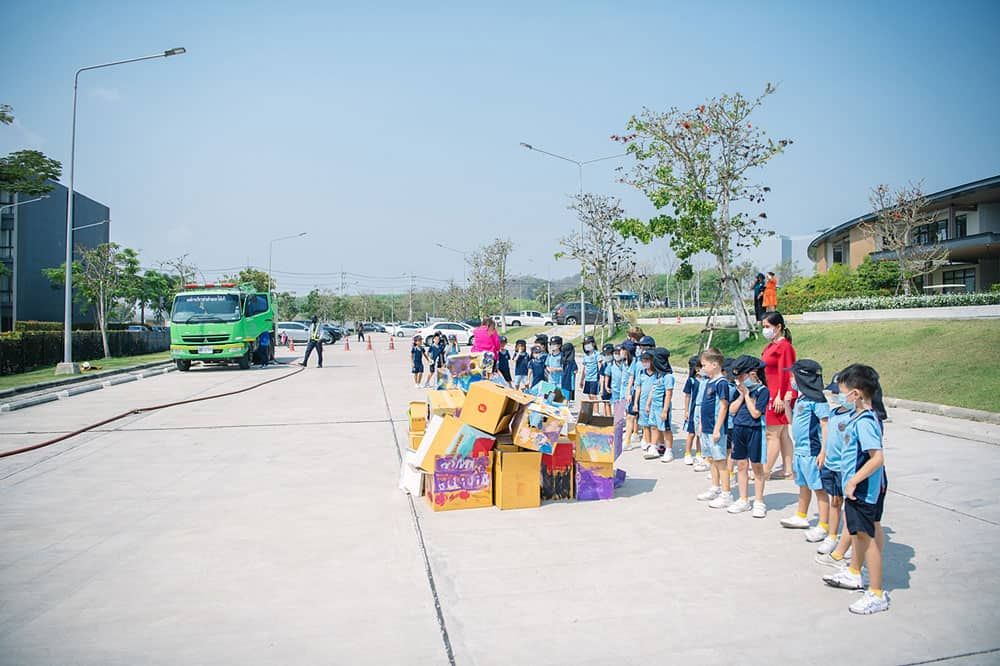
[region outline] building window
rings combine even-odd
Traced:
[[[913,278],[913,282],[916,289],[919,294],[923,291],[924,283],[924,276],[920,275]],[[928,280],[927,284],[931,284],[930,277],[931,276],[927,276]]]
[[[832,246],[832,262],[836,264],[843,264],[844,260],[843,245],[839,243]]]
[[[0,258],[10,258],[13,254],[13,242],[12,229],[0,229]]]
[[[936,221],[936,241],[941,242],[948,240],[948,223],[947,219]]]
[[[969,268],[965,269],[948,271],[943,271],[943,284],[947,285],[964,284],[966,293],[971,293],[975,291],[975,268]]]
[[[930,244],[930,225],[922,225],[915,228],[913,235],[913,245],[926,245]]]
[[[955,238],[963,238],[967,236],[967,215],[958,215],[955,219]]]
[[[12,302],[12,286],[10,276],[9,274],[0,275],[0,304],[7,305]]]

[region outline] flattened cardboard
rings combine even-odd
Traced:
[[[410,495],[419,497],[423,495],[425,474],[414,465],[415,459],[415,452],[411,451],[404,452],[400,473],[399,488]]]
[[[427,395],[428,399],[428,416],[444,416],[446,415],[459,416],[464,402],[465,396],[464,392],[458,389],[446,389],[448,390],[428,391]]]
[[[411,434],[422,434],[426,429],[428,414],[428,404],[423,401],[411,401],[409,404],[408,414],[409,422],[409,430]]]
[[[521,392],[503,387],[488,381],[480,381],[470,385],[465,400],[460,418],[463,422],[485,432],[495,434],[509,431],[510,424],[520,407],[533,401],[532,397]]]
[[[492,449],[496,440],[493,436],[473,428],[452,415],[442,416],[433,416],[415,454],[416,466],[429,473],[434,471],[434,461],[436,456],[445,456],[449,455],[468,456],[487,454]]]
[[[583,402],[575,428],[574,439],[576,446],[575,456],[577,461],[583,461],[613,464],[621,454],[621,439],[615,437],[615,419],[611,416],[599,416],[594,414],[594,406],[598,404],[607,405],[610,412],[610,403]]]
[[[569,411],[564,408],[557,408],[536,402],[532,402],[521,407],[514,419],[511,430],[513,437],[514,444],[523,448],[549,454],[553,452],[569,418]]]
[[[493,460],[493,453],[489,452],[484,455],[468,457],[460,456],[439,456],[435,458],[434,470],[428,477],[427,497],[429,505],[435,512],[492,506],[493,500],[492,468]]]
[[[536,452],[501,451],[495,454],[494,475],[494,498],[496,506],[502,510],[540,507],[541,501],[541,489],[539,472],[541,465],[541,454]]]

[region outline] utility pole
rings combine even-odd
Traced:
[[[340,295],[343,297],[345,293],[345,274],[343,270],[342,270],[340,276],[341,274],[340,287]]]
[[[409,287],[409,298],[408,317],[408,321],[413,322],[413,305],[414,283],[414,276],[411,272],[409,275],[410,280]]]

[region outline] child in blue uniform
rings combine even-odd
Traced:
[[[728,507],[728,512],[734,514],[751,510],[748,494],[749,478],[748,467],[752,467],[754,474],[755,498],[752,506],[752,515],[756,518],[765,518],[767,509],[764,500],[764,488],[766,477],[763,466],[766,461],[765,412],[770,396],[764,381],[763,363],[756,357],[744,355],[734,360],[732,370],[737,380],[737,396],[730,406],[730,413],[733,417],[733,440],[732,459],[736,462],[740,498]]]
[[[658,457],[660,425],[659,417],[662,410],[663,388],[662,375],[656,372],[654,365],[654,357],[652,352],[646,351],[641,355],[640,360],[642,371],[637,382],[636,397],[636,402],[638,406],[638,424],[642,431],[644,450],[644,458],[651,459]]]
[[[420,388],[424,369],[425,350],[422,345],[422,337],[418,335],[414,337],[411,350],[411,369],[414,379],[415,387]]]
[[[842,458],[840,464],[840,478],[845,499],[845,522],[853,542],[853,556],[850,566],[823,578],[828,585],[854,590],[862,589],[861,567],[868,567],[869,587],[862,597],[849,606],[850,612],[858,614],[872,614],[888,610],[890,605],[889,594],[883,590],[882,554],[884,547],[884,534],[881,524],[887,487],[882,440],[882,428],[873,407],[879,388],[878,373],[869,366],[854,364],[837,373],[840,405],[852,410],[852,417],[844,424]]]
[[[574,346],[570,343],[563,343],[560,348],[561,382],[560,386],[564,397],[568,401],[574,400],[574,388],[578,366],[575,360],[575,351]]]
[[[601,357],[596,348],[596,342],[592,335],[584,339],[582,363],[583,369],[579,379],[579,387],[581,394],[581,400],[585,399],[592,401],[597,401],[600,393],[599,378],[599,367]]]
[[[546,378],[546,357],[541,346],[535,345],[531,351],[531,358],[527,365],[527,376],[525,382],[528,387],[532,388]]]
[[[637,423],[637,412],[633,411],[634,399],[634,392],[633,381],[635,376],[636,366],[641,367],[636,356],[636,344],[631,340],[626,340],[620,345],[623,367],[623,375],[621,381],[621,399],[626,401],[625,414],[625,427],[623,437],[623,450],[633,450],[633,438],[639,431]]]
[[[435,333],[429,341],[426,350],[426,356],[429,360],[424,387],[429,388],[434,384],[435,376],[438,365],[438,359],[441,351],[440,344],[440,333]]]
[[[712,486],[696,498],[700,501],[707,501],[710,508],[727,508],[733,501],[731,490],[731,482],[727,467],[727,452],[726,448],[729,399],[729,389],[728,382],[722,374],[723,355],[717,349],[711,348],[702,353],[701,360],[706,379],[700,411],[701,419],[700,434],[703,452],[709,461],[712,478]]]
[[[700,358],[697,354],[689,357],[689,374],[685,381],[682,391],[684,395],[684,413],[683,428],[686,434],[684,457],[684,465],[690,465],[694,464],[693,447],[700,451],[700,440],[696,439],[695,420],[694,416],[696,395],[699,384],[698,379],[701,371]]]
[[[546,380],[558,386],[562,385],[562,356],[561,354],[562,340],[561,336],[554,336],[549,339],[548,354],[545,359],[546,374],[545,376]]]
[[[528,365],[531,356],[527,352],[525,340],[520,339],[515,342],[514,354],[512,361],[514,365],[514,375],[513,388],[520,390],[524,389],[527,385]]]
[[[607,380],[610,376],[610,368],[614,362],[614,355],[615,349],[614,345],[608,343],[603,346],[601,361],[599,368],[599,372],[600,396],[602,401],[612,401],[612,394],[610,384]]]
[[[798,359],[789,370],[792,374],[792,389],[799,393],[793,408],[791,430],[794,447],[793,467],[796,483],[799,487],[799,498],[797,512],[794,516],[783,518],[780,522],[783,527],[806,530],[805,537],[808,542],[821,542],[829,535],[829,498],[823,488],[820,471],[825,459],[824,447],[826,439],[829,407],[823,393],[822,368],[817,362],[809,359]],[[819,518],[816,527],[810,527],[808,512],[811,498],[815,492],[819,511]]]
[[[847,565],[844,556],[850,545],[850,535],[840,531],[844,499],[839,476],[839,471],[843,454],[843,433],[855,410],[843,406],[836,400],[831,400],[833,407],[830,411],[824,448],[825,457],[820,472],[821,482],[830,502],[829,515],[829,534],[817,547],[816,562],[839,569]],[[827,388],[835,399],[838,393],[837,375]]]
[[[507,340],[506,336],[500,336],[500,343],[501,347],[496,359],[497,369],[508,385],[511,385],[512,377],[510,369],[510,353],[507,347]]]
[[[648,452],[645,456],[648,460],[658,456],[661,462],[668,463],[673,461],[673,434],[671,426],[671,416],[672,400],[675,381],[669,361],[669,351],[664,348],[654,348],[653,355],[653,369],[660,377],[659,386],[654,386],[653,407],[659,409],[657,426],[659,433],[657,450]],[[656,394],[662,389],[662,397]]]

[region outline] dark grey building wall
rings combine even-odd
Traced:
[[[68,188],[55,182],[55,187],[49,194],[49,198],[17,208],[15,278],[16,315],[18,320],[62,321],[64,312],[64,288],[54,286],[42,273],[43,269],[61,266],[65,259],[65,231]],[[74,195],[74,228],[110,219],[110,208],[77,192]],[[109,241],[109,223],[75,232],[74,246],[91,248]],[[84,313],[75,304],[73,322],[90,322],[94,320],[93,312]]]

